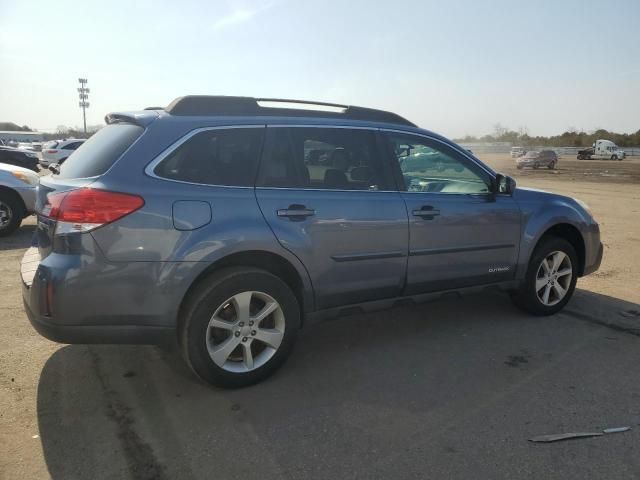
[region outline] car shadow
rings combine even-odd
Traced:
[[[5,237],[0,237],[0,251],[4,251],[21,249],[25,249],[31,246],[32,238],[36,229],[36,225],[32,224],[23,224],[20,228],[10,235]]]
[[[373,469],[378,454],[409,448],[416,440],[440,435],[465,416],[473,404],[462,403],[474,398],[482,405],[490,404],[512,386],[521,369],[549,368],[548,364],[538,367],[528,356],[534,356],[538,338],[546,353],[539,362],[547,362],[550,354],[564,355],[589,339],[598,339],[616,333],[570,318],[583,316],[587,320],[613,324],[618,317],[631,322],[640,305],[580,289],[565,313],[545,318],[532,317],[520,312],[501,294],[479,295],[462,299],[450,298],[416,306],[405,306],[386,311],[345,317],[303,328],[291,358],[277,374],[259,385],[239,390],[220,390],[200,383],[186,367],[177,351],[150,346],[65,346],[56,351],[45,364],[38,384],[37,405],[39,432],[49,473],[54,479],[97,478],[212,478],[252,478],[293,478],[334,475],[333,464]],[[427,430],[413,419],[418,414],[432,422]],[[381,426],[381,418],[393,418],[392,425]],[[394,444],[387,452],[383,438]]]

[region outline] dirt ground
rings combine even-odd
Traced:
[[[586,202],[590,207],[594,216],[600,224],[602,241],[605,247],[603,261],[600,269],[594,274],[580,280],[580,285],[587,289],[633,302],[640,303],[640,158],[635,157],[619,161],[582,161],[566,156],[561,157],[555,171],[544,168],[536,170],[529,168],[518,170],[515,166],[515,161],[507,154],[484,154],[478,156],[496,171],[515,177],[518,185],[545,190],[574,197]]]
[[[154,347],[122,346],[63,346],[45,340],[32,329],[23,312],[18,264],[35,228],[33,219],[27,220],[19,233],[0,242],[0,479],[51,478],[425,478],[430,473],[439,478],[638,478],[640,467],[634,447],[640,440],[637,376],[640,319],[634,319],[640,303],[640,158],[611,163],[561,158],[557,170],[518,170],[508,155],[487,154],[480,157],[498,171],[514,176],[519,185],[575,196],[588,203],[600,224],[605,250],[600,271],[579,281],[576,295],[565,312],[539,321],[519,312],[504,297],[451,300],[367,315],[358,315],[306,328],[289,363],[271,381],[236,392],[214,390],[195,381],[176,355]],[[610,426],[634,425],[629,433],[550,446],[532,445],[525,440],[531,435]]]

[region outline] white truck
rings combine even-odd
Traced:
[[[526,151],[523,147],[519,147],[515,146],[517,147],[512,147],[510,152],[512,158],[518,158],[525,155]]]
[[[596,141],[590,149],[578,150],[577,159],[581,160],[598,159],[602,159],[621,160],[625,158],[625,151],[620,149],[612,141],[602,139]]]

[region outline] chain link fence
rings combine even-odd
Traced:
[[[461,143],[460,146],[473,152],[478,154],[487,153],[510,153],[511,149],[513,145],[511,143],[501,142],[495,142],[493,143]],[[558,155],[577,156],[578,151],[589,147],[559,147],[537,146],[529,146],[527,147],[523,147],[525,151],[546,149],[555,151]],[[634,156],[640,156],[640,147],[618,147],[624,151],[627,157]]]

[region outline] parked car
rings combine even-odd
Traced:
[[[523,147],[512,147],[510,153],[512,158],[517,158],[522,156],[525,155],[526,151]]]
[[[194,372],[207,382],[226,387],[248,386],[272,374],[290,354],[300,326],[344,313],[392,307],[399,302],[419,301],[453,291],[492,287],[508,290],[517,305],[536,316],[557,313],[571,298],[577,278],[597,270],[603,257],[598,225],[584,204],[569,197],[517,187],[513,179],[496,172],[461,147],[393,113],[351,106],[321,104],[332,111],[268,107],[260,100],[244,97],[189,96],[177,99],[164,109],[107,115],[106,126],[96,133],[60,167],[59,173],[43,177],[38,191],[36,246],[26,254],[22,280],[26,312],[35,329],[47,338],[64,343],[151,343],[175,339]],[[407,151],[445,156],[461,168],[442,171],[406,165]]]
[[[551,150],[542,150],[538,151],[529,151],[523,156],[516,158],[516,168],[521,169],[525,167],[531,167],[535,169],[542,167],[546,167],[549,169],[555,169],[558,161],[558,157],[555,151]]]
[[[31,142],[18,142],[17,146],[15,147],[21,150],[32,151],[34,151]]]
[[[28,150],[30,150],[36,152],[41,152],[43,143],[41,142],[31,142],[29,145]]]
[[[38,165],[39,161],[37,153],[29,151],[11,147],[0,146],[0,163],[18,166],[31,170],[37,173],[39,170]]]
[[[85,142],[85,139],[68,139],[66,140],[62,140],[50,142],[45,145],[42,150],[40,164],[44,167],[48,167],[54,164],[62,165],[70,155]]]
[[[27,169],[17,166],[0,163],[0,237],[9,235],[13,232],[20,226],[23,219],[34,212],[36,187],[39,181],[39,176]]]

